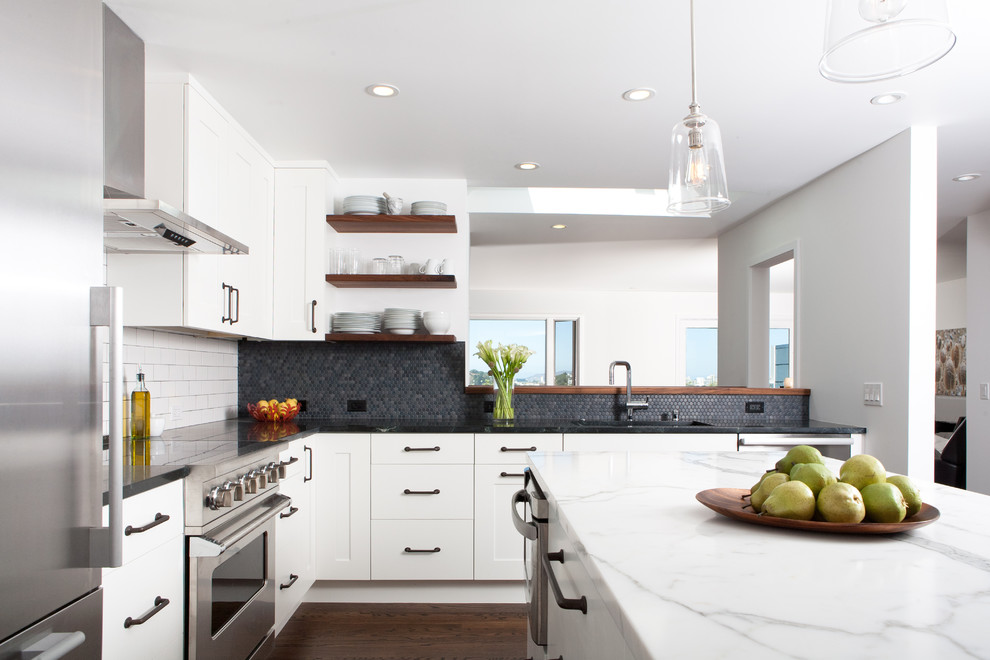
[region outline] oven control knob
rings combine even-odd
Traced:
[[[264,489],[268,486],[267,472],[260,468],[251,471],[248,476],[256,481],[258,490]]]
[[[243,501],[244,490],[242,484],[239,482],[226,481],[223,486],[223,489],[232,493],[233,501]]]
[[[264,468],[268,476],[268,480],[270,484],[277,484],[279,480],[279,463],[271,462]]]
[[[232,494],[230,490],[226,490],[220,486],[216,486],[210,490],[206,498],[206,503],[209,508],[213,510],[216,510],[222,507],[230,507],[231,505]]]
[[[242,495],[249,495],[257,492],[257,481],[248,473],[240,476],[238,480],[238,483],[242,490]],[[235,499],[237,499],[237,495],[235,491]]]

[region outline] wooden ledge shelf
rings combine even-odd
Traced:
[[[412,274],[383,275],[371,274],[328,274],[324,277],[328,283],[338,288],[414,288],[437,289],[456,289],[455,275],[434,275]]]
[[[642,386],[634,386],[632,390],[634,395],[736,395],[759,396],[768,395],[805,396],[810,395],[810,389],[802,388],[772,388],[716,387]],[[625,386],[516,386],[512,389],[515,393],[534,394],[592,394],[625,395]],[[483,394],[492,393],[492,386],[469,385],[465,387],[465,394]]]
[[[327,215],[326,220],[337,233],[457,233],[455,216],[451,215]]]
[[[420,343],[452,343],[456,341],[455,335],[429,335],[425,334],[401,335],[384,333],[368,334],[338,333],[329,333],[325,335],[325,340],[329,342],[370,342],[374,343],[395,342]]]

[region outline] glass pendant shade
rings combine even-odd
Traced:
[[[730,206],[719,127],[716,122],[700,112],[696,106],[692,106],[692,112],[673,127],[671,147],[671,163],[668,187],[668,211],[675,213],[714,213]]]
[[[949,25],[946,0],[829,0],[826,18],[826,30],[823,53],[819,65],[820,72],[827,79],[839,82],[870,82],[899,77],[921,69],[939,60],[953,48],[957,38]]]

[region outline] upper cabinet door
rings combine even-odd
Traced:
[[[186,120],[186,164],[184,211],[188,214],[220,231],[246,243],[248,239],[239,237],[233,226],[229,226],[230,215],[224,212],[222,201],[228,169],[227,146],[229,125],[220,113],[193,87],[185,84]]]

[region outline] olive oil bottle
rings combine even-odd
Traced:
[[[131,439],[146,439],[150,437],[150,422],[151,412],[150,394],[145,383],[145,374],[139,370],[137,377],[137,384],[131,394],[130,406],[131,428]]]

